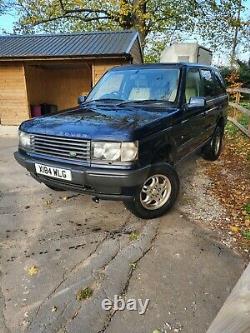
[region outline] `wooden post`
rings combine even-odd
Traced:
[[[246,333],[250,332],[250,274],[250,263],[243,273],[239,280],[224,304],[209,328],[207,333]]]

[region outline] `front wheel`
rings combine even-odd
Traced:
[[[145,181],[142,186],[139,187],[134,196],[132,200],[124,202],[126,208],[132,212],[136,216],[143,219],[153,219],[161,216],[165,214],[174,204],[177,198],[179,190],[179,179],[177,174],[173,167],[167,164],[153,167],[150,173]]]

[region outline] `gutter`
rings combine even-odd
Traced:
[[[128,60],[132,59],[132,58],[131,54],[125,53],[117,55],[118,54],[112,54],[106,55],[102,54],[98,55],[92,55],[84,56],[80,55],[64,56],[32,56],[12,57],[0,57],[0,62],[7,62],[28,61],[37,61],[60,60],[86,60],[107,59],[121,59]]]

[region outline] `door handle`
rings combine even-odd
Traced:
[[[182,120],[181,123],[182,124],[184,124],[188,122],[188,119],[184,119],[186,120]]]

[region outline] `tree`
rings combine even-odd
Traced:
[[[8,1],[4,0],[0,0],[0,15],[4,13],[7,9],[9,4]]]
[[[231,66],[236,62],[237,54],[237,49],[240,44],[243,47],[249,48],[250,38],[250,23],[249,8],[247,8],[247,0],[222,0],[218,1],[212,0],[203,2],[203,19],[196,23],[196,30],[210,46],[213,50],[221,49],[224,53],[229,54]]]
[[[173,39],[178,40],[184,38],[196,37],[214,50],[230,51],[232,62],[236,57],[236,52],[239,45],[249,46],[249,19],[247,15],[247,0],[131,0],[13,0],[19,17],[15,30],[17,32],[31,33],[38,32],[63,32],[67,31],[74,32],[82,31],[105,30],[135,29],[139,31],[143,48],[147,45],[146,52],[148,59],[156,59],[163,47]]]
[[[72,0],[68,1],[64,0],[16,0],[16,8],[20,16],[16,31],[28,32],[31,33],[37,31],[72,31],[128,29],[134,28],[139,31],[142,45],[145,45],[147,37],[151,33],[158,32],[165,32],[173,28],[181,25],[182,29],[189,30],[193,27],[192,17],[197,5],[197,1],[193,0],[178,0],[174,1],[170,0],[111,0],[107,1],[99,0]]]

